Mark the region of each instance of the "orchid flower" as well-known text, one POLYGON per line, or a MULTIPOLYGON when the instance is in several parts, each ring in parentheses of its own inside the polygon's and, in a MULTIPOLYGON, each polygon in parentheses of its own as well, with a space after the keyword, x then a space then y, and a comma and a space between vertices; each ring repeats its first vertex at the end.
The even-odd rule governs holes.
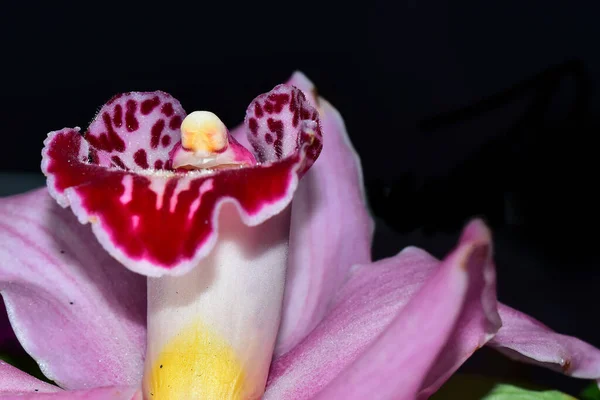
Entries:
POLYGON ((163 92, 118 95, 102 107, 83 136, 78 128, 50 132, 44 146, 42 168, 47 177, 48 187, 0 200, 0 288, 12 328, 23 348, 37 361, 43 374, 59 386, 43 382, 0 361, 0 392, 5 398, 134 399, 423 399, 435 392, 459 366, 479 348, 489 344, 513 358, 553 368, 578 378, 600 379, 600 350, 573 337, 559 335, 532 318, 497 302, 491 233, 480 219, 467 224, 455 249, 441 261, 418 248, 408 247, 392 258, 371 262, 370 249, 374 224, 367 209, 360 164, 339 113, 320 96, 306 76, 296 72, 290 81, 255 99, 248 108, 244 124, 230 132, 215 114, 203 110, 187 115, 177 100, 163 92))

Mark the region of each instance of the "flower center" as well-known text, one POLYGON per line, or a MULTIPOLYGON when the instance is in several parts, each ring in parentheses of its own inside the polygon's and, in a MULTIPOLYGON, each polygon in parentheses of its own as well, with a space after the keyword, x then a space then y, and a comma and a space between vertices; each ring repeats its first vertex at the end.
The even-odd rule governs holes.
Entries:
POLYGON ((215 169, 243 167, 256 164, 256 160, 253 155, 230 135, 225 125, 214 113, 207 111, 195 111, 188 115, 181 124, 181 143, 174 148, 171 155, 174 169, 215 169))

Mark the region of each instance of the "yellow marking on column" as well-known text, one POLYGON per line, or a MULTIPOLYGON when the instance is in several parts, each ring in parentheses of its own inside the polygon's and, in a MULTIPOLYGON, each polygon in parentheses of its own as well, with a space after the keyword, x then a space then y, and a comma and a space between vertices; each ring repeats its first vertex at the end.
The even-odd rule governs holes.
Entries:
POLYGON ((164 347, 157 358, 152 363, 151 371, 144 378, 144 385, 145 399, 170 400, 237 400, 242 399, 245 382, 245 373, 232 348, 224 339, 201 323, 195 323, 173 337, 164 347))

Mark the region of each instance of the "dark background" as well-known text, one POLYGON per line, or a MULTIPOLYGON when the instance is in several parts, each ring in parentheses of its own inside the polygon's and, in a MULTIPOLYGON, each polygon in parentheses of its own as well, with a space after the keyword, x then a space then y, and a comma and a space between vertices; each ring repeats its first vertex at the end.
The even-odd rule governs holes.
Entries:
MULTIPOLYGON (((595 138, 599 131, 598 81, 600 77, 599 26, 596 13, 579 3, 531 1, 469 2, 413 1, 330 4, 326 2, 190 2, 164 1, 159 3, 55 2, 2 2, 0 17, 2 81, 0 96, 2 151, 0 159, 1 195, 44 183, 39 170, 41 145, 48 131, 68 126, 86 126, 99 107, 115 93, 136 90, 164 90, 176 96, 187 110, 211 109, 231 127, 242 121, 246 106, 255 96, 288 79, 293 70, 300 69, 314 81, 320 93, 341 111, 362 161, 369 202, 378 224, 374 252, 376 258, 393 255, 407 244, 420 245, 441 258, 454 244, 462 225, 472 216, 484 216, 495 231, 499 300, 534 315, 553 328, 599 346, 597 296, 599 258, 596 251, 599 198, 595 138)), ((573 392, 583 385, 550 372, 518 366, 492 354, 483 354, 468 363, 464 370, 519 376, 573 392)))

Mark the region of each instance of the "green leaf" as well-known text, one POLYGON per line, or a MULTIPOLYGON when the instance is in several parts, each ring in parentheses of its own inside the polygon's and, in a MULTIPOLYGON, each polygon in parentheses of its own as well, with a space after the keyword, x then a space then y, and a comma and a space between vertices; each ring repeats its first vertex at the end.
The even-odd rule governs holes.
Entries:
POLYGON ((482 398, 482 400, 577 400, 576 398, 558 391, 534 391, 520 388, 515 386, 504 384, 497 384, 488 395, 482 398))
MULTIPOLYGON (((571 395, 556 391, 550 390, 546 387, 520 379, 512 379, 502 378, 486 375, 464 374, 455 374, 435 393, 431 396, 430 400, 512 400, 578 400, 571 395)), ((598 392, 596 383, 585 390, 587 396, 581 395, 581 400, 600 400, 600 392, 598 392)))
POLYGON ((582 400, 600 400, 600 391, 596 382, 595 382, 593 383, 592 383, 588 386, 581 392, 580 396, 582 400))
MULTIPOLYGON (((431 396, 430 400, 481 400, 491 393, 501 383, 508 383, 506 380, 491 376, 468 374, 455 374, 435 393, 431 396)), ((517 380, 510 380, 510 383, 532 390, 537 390, 546 389, 525 381, 517 380)))

